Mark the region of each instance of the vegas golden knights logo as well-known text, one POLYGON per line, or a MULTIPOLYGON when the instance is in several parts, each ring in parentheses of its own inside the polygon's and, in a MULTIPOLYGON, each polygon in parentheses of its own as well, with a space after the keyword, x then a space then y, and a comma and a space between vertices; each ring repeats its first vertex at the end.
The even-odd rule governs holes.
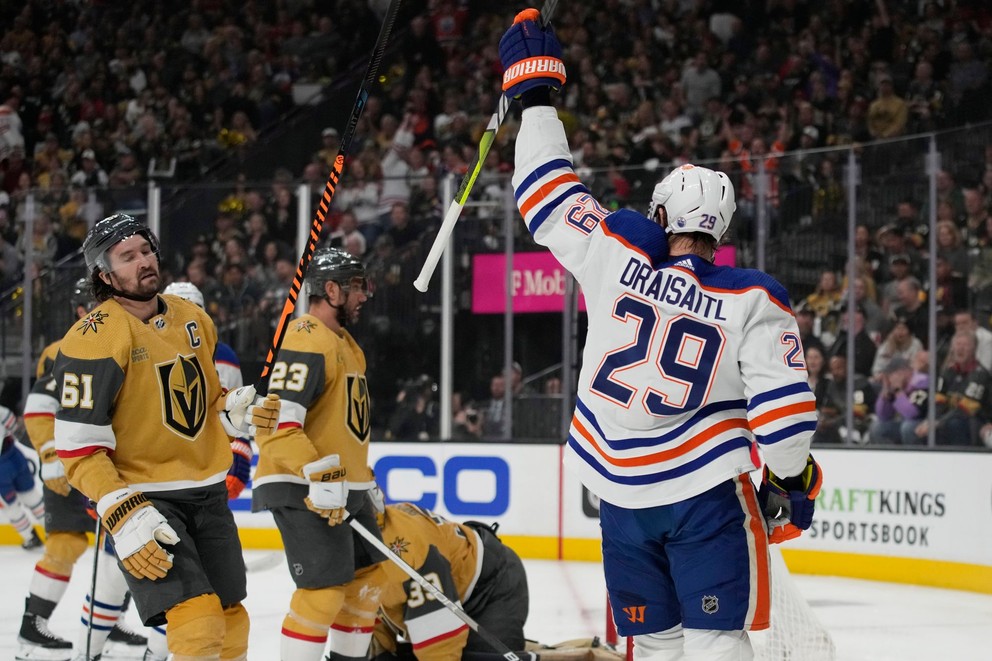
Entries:
POLYGON ((157 365, 162 397, 163 422, 175 432, 192 440, 196 438, 202 429, 206 419, 206 381, 203 370, 195 353, 188 356, 177 355, 174 361, 157 365))
POLYGON ((346 418, 348 428, 361 443, 365 443, 369 440, 371 409, 371 404, 365 375, 347 375, 348 400, 347 404, 348 408, 346 418))

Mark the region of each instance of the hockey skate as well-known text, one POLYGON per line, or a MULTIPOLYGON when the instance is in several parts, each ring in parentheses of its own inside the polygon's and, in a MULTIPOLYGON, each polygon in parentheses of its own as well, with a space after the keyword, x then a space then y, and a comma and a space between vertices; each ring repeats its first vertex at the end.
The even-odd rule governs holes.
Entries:
POLYGON ((121 619, 113 627, 104 646, 103 657, 106 661, 121 659, 141 659, 147 644, 147 638, 134 631, 121 619))
POLYGON ((69 661, 72 653, 72 643, 55 635, 49 630, 47 620, 41 616, 25 611, 18 636, 19 647, 14 661, 69 661))
POLYGON ((44 545, 36 530, 32 530, 32 534, 31 538, 22 542, 21 547, 26 550, 33 550, 42 547, 44 545))

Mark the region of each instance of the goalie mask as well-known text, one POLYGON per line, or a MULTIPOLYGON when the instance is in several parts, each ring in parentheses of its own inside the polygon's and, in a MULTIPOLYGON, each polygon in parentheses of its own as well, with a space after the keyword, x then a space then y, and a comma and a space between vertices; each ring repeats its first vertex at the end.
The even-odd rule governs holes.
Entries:
POLYGON ((709 235, 719 242, 727 230, 736 207, 733 185, 725 173, 689 164, 678 167, 656 185, 652 194, 648 217, 655 222, 658 208, 665 207, 667 217, 666 232, 673 234, 699 232, 709 235))
POLYGON ((326 298, 325 286, 327 282, 337 282, 346 295, 352 286, 360 286, 367 297, 371 299, 373 292, 373 287, 362 261, 343 250, 336 248, 324 247, 316 251, 307 271, 304 282, 307 287, 307 296, 326 298))
POLYGON ((201 308, 205 308, 204 298, 202 293, 197 286, 189 282, 173 282, 164 289, 163 294, 172 294, 191 302, 192 302, 201 308))

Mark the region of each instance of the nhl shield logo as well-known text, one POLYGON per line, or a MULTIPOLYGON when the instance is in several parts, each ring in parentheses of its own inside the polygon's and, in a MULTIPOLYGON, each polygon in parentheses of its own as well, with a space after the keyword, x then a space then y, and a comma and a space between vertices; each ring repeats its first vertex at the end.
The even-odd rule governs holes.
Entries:
POLYGON ((348 408, 346 416, 347 426, 360 443, 365 443, 369 440, 371 410, 371 406, 367 382, 364 375, 352 374, 347 376, 348 399, 347 404, 348 408))
POLYGON ((715 614, 719 609, 719 604, 717 596, 708 596, 704 595, 702 598, 702 609, 705 614, 715 614))
POLYGON ((162 397, 163 420, 166 426, 183 437, 194 440, 203 428, 206 418, 206 382, 203 370, 195 353, 188 356, 177 355, 175 360, 157 365, 162 397))

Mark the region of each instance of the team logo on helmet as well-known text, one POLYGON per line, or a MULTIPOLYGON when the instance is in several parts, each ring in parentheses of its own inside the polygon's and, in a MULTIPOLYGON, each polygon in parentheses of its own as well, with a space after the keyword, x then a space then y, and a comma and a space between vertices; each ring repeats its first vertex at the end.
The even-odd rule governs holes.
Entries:
POLYGON ((205 424, 207 408, 206 401, 206 381, 203 369, 196 355, 192 354, 188 356, 177 355, 175 360, 157 365, 162 397, 163 420, 166 426, 178 434, 191 440, 195 440, 205 424))
POLYGON ((109 314, 100 311, 96 311, 89 314, 81 320, 77 328, 84 335, 91 330, 96 334, 98 331, 98 327, 104 324, 104 320, 109 318, 109 314))
POLYGON ((346 384, 348 391, 348 408, 346 418, 347 425, 349 429, 360 443, 367 443, 369 439, 371 416, 371 403, 365 375, 352 374, 347 376, 346 384))

